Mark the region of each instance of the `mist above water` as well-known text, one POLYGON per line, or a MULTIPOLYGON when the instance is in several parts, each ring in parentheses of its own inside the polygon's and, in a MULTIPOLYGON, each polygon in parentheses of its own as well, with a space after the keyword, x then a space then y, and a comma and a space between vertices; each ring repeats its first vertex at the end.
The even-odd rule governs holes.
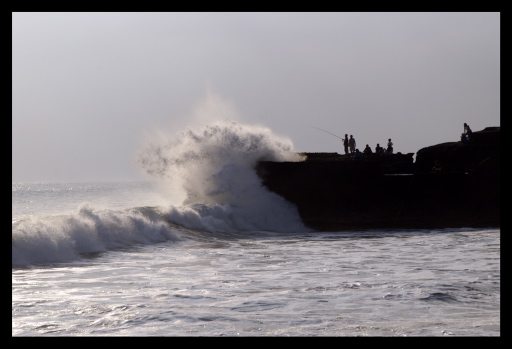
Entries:
MULTIPOLYGON (((302 224, 295 207, 280 197, 263 187, 260 179, 255 172, 254 167, 258 161, 302 161, 302 156, 294 152, 291 140, 274 134, 270 129, 259 125, 249 125, 229 120, 218 115, 218 110, 228 110, 219 106, 224 102, 209 96, 195 112, 201 114, 195 119, 208 120, 210 111, 214 120, 205 125, 186 129, 173 135, 154 137, 138 155, 138 163, 147 172, 173 191, 172 196, 179 199, 170 210, 169 214, 175 222, 194 228, 210 230, 297 230, 302 224)), ((226 115, 233 117, 233 112, 226 115)))

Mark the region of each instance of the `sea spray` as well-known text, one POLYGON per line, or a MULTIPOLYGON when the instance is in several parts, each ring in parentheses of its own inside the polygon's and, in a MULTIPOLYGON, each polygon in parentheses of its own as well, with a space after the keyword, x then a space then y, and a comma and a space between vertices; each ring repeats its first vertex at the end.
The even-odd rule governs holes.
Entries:
POLYGON ((139 153, 138 162, 148 173, 171 185, 180 187, 183 191, 183 202, 169 208, 166 213, 169 220, 190 228, 212 231, 264 230, 271 231, 294 231, 307 230, 302 224, 296 208, 281 197, 265 189, 254 169, 258 161, 301 161, 303 157, 294 152, 292 143, 289 139, 277 136, 268 128, 256 125, 249 125, 222 120, 196 129, 189 129, 160 142, 151 142, 139 153))

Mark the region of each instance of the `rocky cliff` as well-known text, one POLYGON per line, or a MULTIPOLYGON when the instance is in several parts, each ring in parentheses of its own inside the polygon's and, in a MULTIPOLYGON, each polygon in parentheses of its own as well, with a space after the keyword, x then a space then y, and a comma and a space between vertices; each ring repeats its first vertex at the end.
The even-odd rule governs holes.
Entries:
POLYGON ((259 162, 255 169, 266 187, 296 205, 305 225, 318 230, 371 229, 473 227, 496 227, 500 225, 500 127, 489 127, 474 133, 471 141, 466 144, 459 142, 444 143, 420 149, 413 162, 413 154, 375 155, 359 160, 335 153, 304 153, 306 160, 301 162, 259 162), (441 165, 441 170, 433 172, 432 168, 437 159, 441 165))

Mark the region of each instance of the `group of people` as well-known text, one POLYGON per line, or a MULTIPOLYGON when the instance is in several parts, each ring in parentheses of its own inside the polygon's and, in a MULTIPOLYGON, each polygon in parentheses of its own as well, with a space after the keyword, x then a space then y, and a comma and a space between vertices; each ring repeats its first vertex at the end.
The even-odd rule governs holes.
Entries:
MULTIPOLYGON (((350 154, 355 159, 360 159, 364 157, 368 157, 374 154, 380 155, 383 154, 393 154, 393 144, 391 139, 388 139, 387 148, 385 149, 377 143, 375 148, 375 152, 373 152, 368 143, 362 153, 356 147, 356 141, 353 135, 348 136, 346 133, 343 140, 344 151, 346 155, 350 154)), ((468 124, 464 122, 464 132, 461 136, 461 141, 464 143, 468 143, 472 138, 472 131, 468 124)), ((440 171, 440 165, 436 163, 436 171, 440 171)))
POLYGON ((342 140, 344 148, 345 154, 349 154, 349 150, 350 152, 350 154, 354 154, 356 151, 356 142, 354 137, 353 139, 353 135, 350 135, 350 138, 348 138, 348 134, 345 134, 345 138, 343 139, 342 140))
MULTIPOLYGON (((364 156, 368 157, 373 154, 372 150, 367 143, 366 146, 362 153, 356 147, 356 142, 354 137, 350 134, 350 139, 346 133, 343 140, 344 150, 346 155, 350 154, 353 155, 354 159, 360 159, 364 156)), ((391 140, 392 139, 388 139, 387 148, 385 149, 378 144, 376 146, 375 150, 375 154, 379 155, 384 154, 393 154, 393 144, 391 140)))

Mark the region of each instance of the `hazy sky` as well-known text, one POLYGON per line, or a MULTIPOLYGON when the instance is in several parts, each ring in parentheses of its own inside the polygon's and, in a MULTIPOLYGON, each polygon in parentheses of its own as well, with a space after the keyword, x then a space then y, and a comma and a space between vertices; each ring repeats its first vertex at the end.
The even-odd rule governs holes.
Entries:
POLYGON ((61 181, 143 179, 133 163, 143 136, 156 127, 171 136, 186 127, 191 110, 205 97, 208 89, 234 105, 239 113, 239 122, 264 125, 278 135, 290 138, 298 152, 342 152, 341 140, 310 126, 317 127, 338 135, 353 134, 360 148, 393 139, 395 150, 406 154, 434 144, 459 140, 465 121, 476 131, 491 126, 500 126, 500 12, 430 13, 299 13, 12 13, 12 181, 61 181))

